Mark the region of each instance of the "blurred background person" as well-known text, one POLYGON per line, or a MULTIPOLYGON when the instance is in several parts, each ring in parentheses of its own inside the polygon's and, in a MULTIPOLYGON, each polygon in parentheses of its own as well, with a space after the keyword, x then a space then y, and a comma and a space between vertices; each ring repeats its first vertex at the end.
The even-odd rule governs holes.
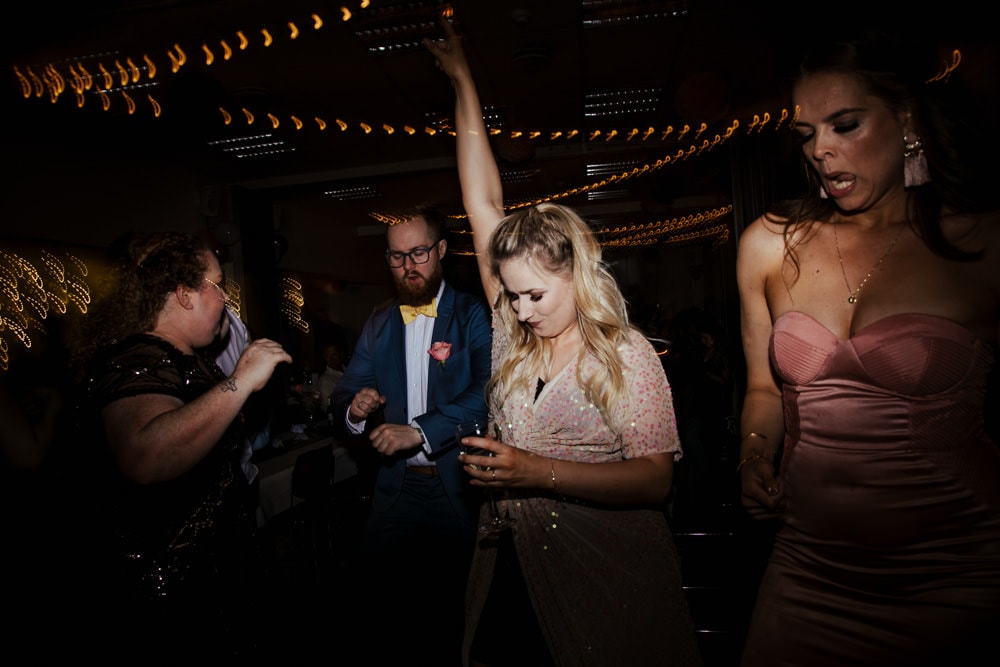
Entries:
POLYGON ((684 460, 678 465, 674 502, 675 514, 687 517, 708 516, 718 511, 717 503, 719 498, 736 503, 739 494, 732 476, 733 461, 737 459, 736 412, 734 373, 719 323, 711 314, 700 308, 690 308, 678 313, 670 322, 671 340, 666 369, 673 395, 679 430, 684 449, 684 460))
POLYGON ((330 399, 337 384, 344 372, 343 351, 338 342, 330 340, 323 343, 320 349, 320 359, 322 366, 318 375, 320 398, 324 411, 328 410, 330 399))

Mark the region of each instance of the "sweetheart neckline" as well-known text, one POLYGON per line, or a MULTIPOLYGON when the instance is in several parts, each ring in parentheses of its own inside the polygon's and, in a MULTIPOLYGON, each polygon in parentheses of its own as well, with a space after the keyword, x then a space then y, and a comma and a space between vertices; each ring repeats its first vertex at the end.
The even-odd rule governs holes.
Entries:
POLYGON ((948 326, 962 331, 974 341, 979 342, 980 338, 965 326, 949 318, 937 315, 921 313, 895 313, 869 323, 847 338, 841 338, 813 316, 806 312, 795 310, 790 310, 783 313, 773 322, 772 329, 781 320, 787 316, 799 315, 814 323, 828 333, 840 343, 849 343, 871 329, 888 321, 901 318, 910 319, 925 319, 944 323, 948 326))

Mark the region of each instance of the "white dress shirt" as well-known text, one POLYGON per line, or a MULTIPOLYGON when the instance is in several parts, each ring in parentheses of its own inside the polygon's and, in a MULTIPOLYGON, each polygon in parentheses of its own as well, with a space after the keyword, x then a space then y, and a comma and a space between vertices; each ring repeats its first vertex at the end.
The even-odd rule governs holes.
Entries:
MULTIPOLYGON (((407 414, 410 420, 410 425, 420 432, 423 442, 420 449, 407 460, 408 465, 434 465, 425 454, 431 450, 426 438, 415 419, 427 411, 426 403, 429 362, 429 350, 432 345, 435 319, 419 313, 416 318, 404 327, 407 388, 407 414)), ((364 432, 365 421, 354 424, 347 418, 347 426, 355 435, 364 432)), ((443 280, 436 297, 439 304, 444 287, 443 280)))

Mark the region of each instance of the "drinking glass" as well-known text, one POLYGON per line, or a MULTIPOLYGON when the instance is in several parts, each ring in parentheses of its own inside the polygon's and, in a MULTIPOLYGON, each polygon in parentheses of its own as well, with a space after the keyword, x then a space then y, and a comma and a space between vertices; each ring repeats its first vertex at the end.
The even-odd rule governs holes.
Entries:
MULTIPOLYGON (((487 488, 486 492, 491 512, 491 517, 479 526, 479 532, 483 534, 495 534, 508 529, 515 523, 514 519, 508 516, 501 516, 496 501, 494 489, 487 488)), ((456 432, 460 453, 479 456, 495 456, 493 452, 462 443, 464 437, 485 437, 485 426, 477 422, 467 422, 458 425, 456 432)), ((491 470, 488 467, 484 468, 479 469, 491 470)))

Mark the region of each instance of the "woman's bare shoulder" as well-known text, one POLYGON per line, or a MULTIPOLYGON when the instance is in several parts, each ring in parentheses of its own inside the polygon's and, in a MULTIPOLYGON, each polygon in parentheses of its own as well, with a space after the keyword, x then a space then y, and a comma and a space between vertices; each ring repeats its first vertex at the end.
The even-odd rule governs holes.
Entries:
POLYGON ((738 248, 738 256, 744 258, 751 257, 757 262, 766 258, 778 259, 783 256, 787 238, 785 220, 767 215, 762 215, 749 224, 744 230, 740 236, 738 248))
POLYGON ((787 219, 769 214, 763 214, 748 224, 741 235, 741 243, 745 241, 749 244, 763 244, 784 243, 789 227, 787 219))

